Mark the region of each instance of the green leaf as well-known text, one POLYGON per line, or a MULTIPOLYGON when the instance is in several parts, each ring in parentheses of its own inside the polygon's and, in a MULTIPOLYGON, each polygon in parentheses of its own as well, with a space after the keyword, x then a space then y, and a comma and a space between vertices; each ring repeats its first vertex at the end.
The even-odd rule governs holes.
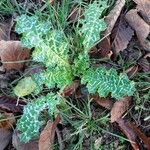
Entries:
POLYGON ((42 62, 48 67, 54 67, 55 65, 64 66, 68 66, 69 64, 68 60, 69 44, 66 40, 62 32, 61 32, 57 30, 50 31, 52 32, 44 39, 44 43, 42 44, 38 47, 36 45, 36 49, 34 51, 32 56, 34 60, 38 62, 42 62))
POLYGON ((74 67, 73 65, 74 71, 75 76, 79 76, 83 74, 89 67, 90 62, 89 57, 88 55, 82 53, 81 52, 77 58, 75 58, 74 63, 74 67))
POLYGON ((100 1, 98 4, 95 0, 95 2, 91 4, 90 3, 87 9, 85 11, 83 15, 84 15, 84 19, 82 21, 81 19, 82 27, 80 31, 82 35, 83 33, 84 39, 83 44, 85 49, 88 50, 92 47, 93 47, 96 42, 100 39, 100 32, 104 31, 106 28, 106 24, 104 20, 104 18, 100 19, 101 16, 103 11, 107 8, 107 0, 103 1, 100 1))
POLYGON ((48 68, 44 71, 38 74, 36 74, 33 76, 35 81, 36 81, 37 84, 41 86, 43 84, 44 84, 48 87, 50 88, 54 88, 56 86, 62 90, 63 90, 63 89, 66 85, 70 85, 72 82, 72 73, 70 69, 71 68, 63 67, 57 67, 53 68, 48 68))
POLYGON ((32 16, 23 15, 19 16, 16 20, 17 21, 15 31, 16 29, 16 32, 23 35, 22 39, 21 40, 24 47, 31 48, 39 46, 44 42, 42 37, 44 36, 50 31, 51 27, 51 22, 45 22, 47 21, 43 22, 39 21, 37 16, 32 16))
POLYGON ((17 20, 16 31, 23 34, 22 41, 24 46, 29 47, 33 47, 35 48, 32 54, 32 57, 34 61, 38 62, 42 62, 47 68, 44 72, 39 74, 40 75, 32 75, 35 77, 33 77, 40 85, 44 84, 50 88, 57 86, 58 88, 63 87, 66 85, 70 84, 73 78, 71 67, 68 61, 69 44, 67 40, 63 31, 55 30, 50 28, 50 22, 45 22, 39 21, 38 17, 37 16, 33 16, 21 15, 17 20), (26 24, 28 25, 26 28, 26 24))
POLYGON ((84 75, 82 77, 82 81, 81 79, 82 84, 87 84, 87 87, 90 93, 94 93, 98 92, 99 96, 104 97, 108 96, 108 95, 110 92, 112 97, 117 99, 121 98, 125 96, 132 96, 135 91, 135 87, 134 82, 130 81, 127 76, 126 74, 122 74, 118 75, 115 69, 112 69, 108 70, 105 68, 101 68, 103 67, 96 69, 91 69, 93 68, 88 69, 84 75))
POLYGON ((26 96, 30 94, 34 91, 35 91, 37 85, 31 77, 26 77, 22 79, 21 79, 16 86, 15 88, 14 86, 14 90, 13 88, 15 95, 17 95, 19 97, 21 97, 26 96))
POLYGON ((27 142, 32 139, 37 137, 39 133, 39 130, 42 125, 42 119, 40 122, 39 118, 40 114, 44 109, 48 108, 48 111, 50 115, 54 115, 53 114, 56 110, 57 109, 56 106, 60 103, 61 99, 58 95, 56 95, 53 93, 49 93, 48 95, 44 96, 41 97, 32 102, 27 104, 24 108, 23 114, 21 118, 17 123, 17 129, 22 132, 20 137, 21 141, 26 142, 27 142))

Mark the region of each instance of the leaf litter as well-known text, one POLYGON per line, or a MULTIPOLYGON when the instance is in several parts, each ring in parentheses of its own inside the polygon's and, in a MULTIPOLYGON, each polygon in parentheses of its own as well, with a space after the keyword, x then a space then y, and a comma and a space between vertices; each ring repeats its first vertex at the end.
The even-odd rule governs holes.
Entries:
MULTIPOLYGON (((108 25, 107 30, 103 32, 104 39, 94 47, 94 51, 90 52, 90 55, 94 58, 106 58, 111 59, 112 55, 120 55, 121 52, 126 52, 132 42, 132 38, 136 39, 133 32, 135 32, 138 40, 143 49, 142 50, 141 55, 134 64, 127 67, 126 72, 131 79, 139 72, 149 72, 150 70, 149 54, 150 48, 150 43, 148 38, 150 31, 150 1, 146 0, 133 0, 136 5, 136 9, 130 9, 125 15, 124 10, 125 6, 125 0, 118 0, 113 8, 105 19, 108 25)), ((138 137, 144 144, 144 148, 150 149, 150 138, 145 135, 139 128, 136 123, 130 122, 126 116, 127 115, 130 108, 133 104, 133 101, 131 97, 125 97, 122 99, 115 102, 114 100, 109 97, 105 98, 100 97, 96 95, 90 95, 90 99, 94 102, 103 107, 109 110, 111 115, 110 120, 111 123, 117 123, 122 132, 126 135, 133 149, 137 150, 141 148, 141 144, 136 141, 138 137), (127 114, 124 116, 122 115, 127 114)), ((2 63, 2 67, 7 71, 14 70, 21 71, 25 68, 29 68, 25 64, 26 60, 30 59, 30 52, 31 50, 23 48, 20 41, 11 41, 10 37, 10 33, 12 29, 12 21, 10 18, 10 22, 5 24, 1 27, 2 31, 0 35, 1 39, 0 44, 0 58, 2 63)), ((1 132, 0 141, 0 149, 4 149, 9 143, 13 133, 13 138, 12 142, 14 147, 21 150, 27 150, 34 149, 47 150, 53 145, 55 132, 57 125, 60 121, 48 121, 44 129, 41 133, 40 138, 33 140, 26 144, 21 142, 19 139, 19 131, 16 130, 12 133, 8 124, 16 124, 8 119, 9 120, 4 123, 0 123, 0 134, 1 132)), ((22 113, 22 108, 26 103, 21 101, 17 102, 18 99, 7 96, 0 96, 0 106, 1 110, 8 112, 17 113, 22 113)), ((79 80, 77 80, 71 85, 66 87, 61 95, 65 97, 69 97, 76 93, 77 100, 81 98, 83 93, 80 91, 81 87, 81 84, 79 80)), ((71 21, 75 21, 78 11, 73 9, 73 15, 70 16, 71 21)), ((50 3, 55 3, 55 1, 50 1, 50 3)), ((8 83, 7 82, 5 88, 6 88, 8 83)), ((133 47, 130 48, 133 50, 133 47)), ((130 54, 127 55, 130 57, 130 54)))

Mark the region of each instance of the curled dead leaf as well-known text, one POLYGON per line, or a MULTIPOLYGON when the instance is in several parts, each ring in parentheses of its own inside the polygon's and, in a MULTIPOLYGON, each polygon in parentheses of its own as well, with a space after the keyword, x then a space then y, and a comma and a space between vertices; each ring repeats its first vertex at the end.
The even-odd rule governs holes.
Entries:
POLYGON ((139 16, 137 10, 135 9, 133 9, 129 11, 125 16, 126 19, 129 24, 135 31, 138 38, 138 39, 145 50, 150 51, 150 43, 147 39, 148 36, 150 32, 150 26, 139 16))
POLYGON ((121 118, 123 114, 127 111, 130 105, 131 101, 131 97, 125 97, 121 99, 120 100, 115 102, 111 110, 111 123, 115 122, 116 121, 121 118))
POLYGON ((30 50, 26 48, 24 48, 21 46, 21 42, 19 41, 6 41, 2 40, 1 42, 0 40, 0 58, 4 68, 7 70, 11 70, 13 69, 18 70, 22 69, 24 65, 24 61, 30 57, 30 50))
POLYGON ((55 133, 57 125, 60 121, 60 116, 57 116, 56 120, 53 122, 49 120, 47 123, 47 124, 44 129, 41 133, 39 141, 39 150, 52 150, 52 148, 54 140, 55 133))

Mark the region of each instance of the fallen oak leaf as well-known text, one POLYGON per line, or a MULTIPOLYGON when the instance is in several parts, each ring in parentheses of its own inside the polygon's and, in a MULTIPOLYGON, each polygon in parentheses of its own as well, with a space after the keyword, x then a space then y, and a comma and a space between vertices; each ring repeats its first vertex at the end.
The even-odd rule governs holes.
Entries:
POLYGON ((135 30, 137 36, 140 43, 143 47, 145 50, 150 51, 150 43, 147 39, 148 36, 150 32, 150 27, 138 14, 136 9, 133 9, 129 11, 125 16, 126 21, 127 21, 132 28, 133 29, 135 30))
POLYGON ((127 122, 127 125, 136 133, 138 137, 142 140, 146 147, 146 149, 150 150, 150 137, 148 137, 142 132, 141 131, 137 126, 136 124, 129 122, 127 122))
POLYGON ((115 102, 111 110, 111 123, 115 122, 122 117, 122 116, 128 109, 130 105, 131 101, 131 97, 125 97, 121 99, 120 100, 115 102))
POLYGON ((137 142, 136 141, 137 136, 133 130, 126 124, 125 120, 124 120, 121 118, 117 120, 117 122, 122 132, 126 135, 129 140, 129 142, 130 142, 133 149, 136 150, 140 150, 140 148, 137 142))
POLYGON ((47 124, 42 132, 41 131, 39 142, 39 150, 52 150, 52 147, 54 140, 55 133, 57 125, 60 121, 61 120, 59 115, 58 115, 55 120, 54 122, 53 122, 49 120, 47 123, 47 124))
POLYGON ((0 40, 0 58, 4 68, 7 70, 13 70, 11 69, 19 70, 23 68, 25 60, 29 58, 30 56, 30 50, 26 48, 24 48, 21 46, 21 42, 19 41, 6 41, 2 40, 1 42, 0 40))

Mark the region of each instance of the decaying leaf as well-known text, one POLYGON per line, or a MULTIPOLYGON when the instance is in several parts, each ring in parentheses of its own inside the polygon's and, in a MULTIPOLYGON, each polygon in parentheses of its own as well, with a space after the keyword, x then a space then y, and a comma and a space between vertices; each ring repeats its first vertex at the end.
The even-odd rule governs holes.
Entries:
POLYGON ((11 70, 13 69, 18 70, 22 69, 24 65, 24 61, 29 58, 30 54, 30 50, 22 47, 20 41, 6 41, 2 40, 1 42, 0 40, 0 58, 3 65, 6 70, 11 70))
POLYGON ((115 102, 111 110, 111 121, 112 123, 116 121, 121 118, 124 113, 128 110, 131 100, 131 97, 125 97, 121 99, 120 100, 115 102))
POLYGON ((22 112, 23 108, 23 107, 26 103, 22 101, 19 100, 18 102, 17 99, 12 97, 6 96, 1 96, 0 99, 0 108, 1 110, 5 110, 9 112, 17 113, 18 112, 22 112))
POLYGON ((110 59, 110 58, 112 55, 111 47, 110 42, 110 37, 108 36, 105 38, 101 41, 99 41, 101 42, 97 44, 97 48, 95 47, 92 48, 90 52, 90 57, 93 58, 106 58, 110 59))
POLYGON ((131 144, 133 149, 136 150, 140 150, 138 143, 136 141, 137 136, 133 130, 129 127, 125 121, 126 120, 124 120, 121 118, 117 120, 117 122, 119 126, 122 131, 127 137, 129 140, 131 144))
POLYGON ((105 20, 107 24, 107 29, 103 32, 102 36, 103 34, 103 37, 105 37, 98 45, 98 50, 94 52, 91 52, 92 57, 97 58, 109 58, 113 55, 112 54, 110 43, 110 39, 109 35, 110 35, 113 29, 118 18, 119 17, 123 7, 124 7, 125 3, 125 0, 117 0, 117 1, 114 8, 112 9, 108 15, 109 16, 106 16, 105 20))
POLYGON ((12 129, 13 126, 16 122, 15 116, 11 113, 6 113, 6 112, 2 114, 1 113, 0 120, 0 128, 11 129, 12 129))
POLYGON ((113 41, 112 44, 112 46, 114 54, 118 54, 121 50, 122 51, 127 48, 128 45, 131 39, 134 34, 134 31, 132 29, 127 23, 124 18, 124 16, 121 16, 120 19, 114 29, 113 29, 111 37, 113 41))
POLYGON ((150 150, 150 137, 148 137, 138 128, 136 124, 129 122, 127 122, 127 124, 137 135, 143 142, 146 148, 146 149, 150 150))
POLYGON ((137 9, 142 15, 142 16, 146 22, 150 25, 150 1, 148 0, 133 0, 137 5, 137 9))
POLYGON ((139 69, 138 65, 135 65, 130 67, 124 72, 128 75, 129 78, 131 78, 136 75, 139 69))
POLYGON ((41 133, 39 141, 39 150, 52 150, 52 148, 54 140, 55 133, 57 125, 60 121, 60 117, 58 115, 56 119, 54 122, 50 121, 48 121, 46 126, 42 132, 41 133))
POLYGON ((63 97, 67 97, 74 93, 79 86, 80 82, 79 80, 75 80, 71 85, 65 87, 62 94, 63 97))
POLYGON ((111 110, 111 109, 113 106, 113 101, 111 99, 107 98, 102 98, 96 95, 92 95, 90 96, 92 100, 96 102, 101 106, 109 110, 111 110))
POLYGON ((147 39, 148 36, 150 32, 150 27, 138 14, 136 9, 133 9, 131 10, 127 13, 125 17, 130 26, 134 29, 139 40, 141 44, 145 50, 150 51, 150 43, 147 39))
POLYGON ((109 34, 109 32, 110 34, 113 29, 118 18, 119 17, 123 7, 124 7, 125 3, 125 0, 117 0, 117 1, 114 8, 110 11, 109 15, 107 16, 105 20, 108 26, 107 27, 107 31, 106 29, 105 35, 109 34))
POLYGON ((150 72, 150 63, 149 62, 146 58, 142 58, 138 60, 138 63, 140 67, 141 67, 144 72, 150 72))
POLYGON ((10 35, 11 29, 13 25, 13 20, 11 17, 10 19, 4 20, 2 19, 0 22, 0 41, 3 40, 10 40, 10 35))
POLYGON ((14 91, 15 95, 18 95, 16 96, 21 97, 26 96, 30 94, 34 91, 35 91, 35 90, 37 86, 36 82, 30 77, 26 77, 24 78, 18 82, 19 83, 15 86, 17 87, 14 87, 14 91))
POLYGON ((14 130, 12 141, 12 143, 15 149, 20 150, 38 150, 38 140, 32 140, 27 143, 24 143, 20 142, 19 137, 20 135, 18 131, 16 130, 14 130))
POLYGON ((12 135, 12 131, 9 130, 4 128, 0 128, 0 150, 4 150, 9 143, 11 139, 12 135))

